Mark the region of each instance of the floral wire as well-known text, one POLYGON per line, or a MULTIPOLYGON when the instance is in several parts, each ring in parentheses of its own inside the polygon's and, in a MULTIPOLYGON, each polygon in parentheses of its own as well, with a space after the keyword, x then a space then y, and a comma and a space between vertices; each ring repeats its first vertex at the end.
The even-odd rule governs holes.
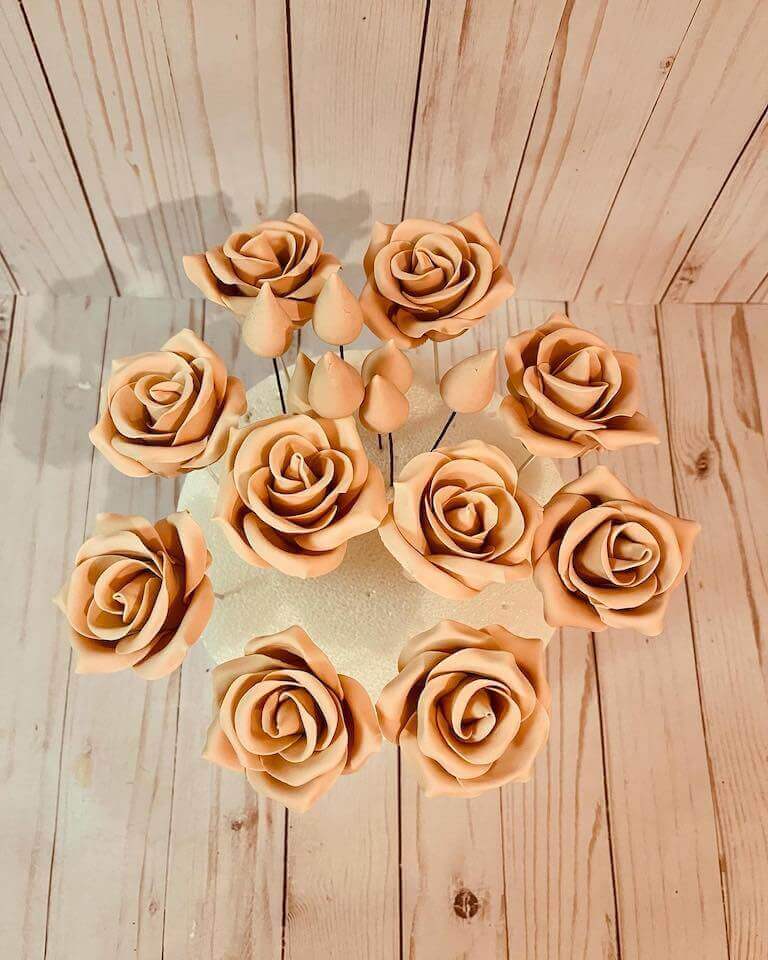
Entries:
POLYGON ((279 395, 281 409, 283 414, 286 414, 286 409, 277 359, 274 357, 272 358, 275 380, 276 378, 277 387, 279 395))
POLYGON ((431 451, 434 451, 443 439, 445 435, 453 421, 456 415, 456 411, 452 411, 448 419, 440 433, 431 448, 431 451))

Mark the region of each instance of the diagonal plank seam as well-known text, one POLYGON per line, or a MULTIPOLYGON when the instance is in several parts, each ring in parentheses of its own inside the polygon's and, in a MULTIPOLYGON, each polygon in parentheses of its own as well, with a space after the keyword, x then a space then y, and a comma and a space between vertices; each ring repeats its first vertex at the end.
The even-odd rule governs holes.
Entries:
POLYGON ((574 297, 574 301, 579 298, 584 280, 587 275, 601 241, 615 205, 623 188, 625 182, 654 113, 677 62, 678 55, 686 39, 701 4, 701 0, 699 0, 675 51, 673 62, 665 77, 641 130, 607 211, 603 224, 597 236, 591 253, 586 263, 574 297))
MULTIPOLYGON (((659 301, 664 301, 669 297, 671 289, 675 283, 679 272, 683 266, 706 224, 713 210, 729 183, 733 174, 756 134, 768 112, 768 105, 760 115, 729 170, 721 186, 714 197, 692 239, 663 292, 659 301)), ((762 284, 758 285, 749 297, 753 296, 762 284)))
POLYGON ((401 212, 401 219, 405 219, 412 162, 413 149, 417 119, 425 50, 429 21, 431 0, 425 0, 425 9, 423 21, 418 64, 414 94, 409 141, 406 163, 402 205, 401 212))
POLYGON ((537 115, 541 98, 549 71, 553 56, 562 30, 569 20, 571 15, 575 0, 566 0, 557 29, 554 33, 552 45, 547 60, 547 66, 543 72, 535 106, 530 119, 523 149, 520 155, 518 167, 515 173, 499 236, 501 242, 505 236, 507 225, 517 187, 537 115))
POLYGON ((42 58, 24 4, 23 0, 19 0, 19 8, 29 35, 42 76, 68 153, 72 164, 73 169, 97 239, 115 294, 120 296, 120 289, 111 263, 107 255, 106 248, 98 226, 70 140, 42 58))

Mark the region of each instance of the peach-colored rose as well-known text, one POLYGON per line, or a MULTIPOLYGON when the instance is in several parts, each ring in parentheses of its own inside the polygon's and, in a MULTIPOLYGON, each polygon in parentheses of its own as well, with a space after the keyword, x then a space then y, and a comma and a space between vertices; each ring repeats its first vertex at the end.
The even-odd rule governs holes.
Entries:
POLYGON ((133 477, 159 476, 172 477, 209 465, 220 459, 226 448, 230 428, 236 424, 247 409, 244 387, 239 379, 228 375, 224 361, 190 329, 184 329, 166 342, 160 351, 141 354, 115 361, 104 394, 101 416, 89 435, 92 442, 121 473, 133 477))
POLYGON ((519 440, 536 456, 563 458, 575 457, 596 446, 615 451, 631 445, 659 442, 655 429, 645 416, 638 412, 640 397, 636 357, 632 354, 613 350, 594 334, 577 327, 563 315, 553 315, 541 325, 509 339, 505 351, 509 394, 501 404, 501 415, 512 435, 519 440))
POLYGON ((512 781, 529 780, 533 763, 549 735, 550 690, 545 676, 544 647, 542 640, 519 638, 497 624, 478 629, 447 619, 407 642, 398 659, 399 674, 383 689, 376 707, 384 738, 399 744, 407 760, 412 763, 427 796, 446 795, 472 797, 512 781))
POLYGON ((689 567, 693 543, 700 529, 697 523, 665 513, 646 500, 636 496, 604 466, 598 466, 566 485, 546 504, 543 521, 534 538, 534 582, 543 595, 545 620, 553 627, 572 626, 600 632, 608 627, 631 628, 654 637, 662 631, 665 612, 673 590, 680 584, 689 567))
POLYGON ((378 532, 385 546, 412 577, 428 589, 448 599, 458 600, 469 599, 489 584, 510 582, 530 576, 533 537, 542 515, 542 507, 518 486, 518 473, 512 461, 501 449, 478 440, 468 440, 456 446, 442 448, 416 456, 404 468, 394 486, 394 500, 378 532))
POLYGON ((380 747, 381 737, 373 705, 364 688, 352 678, 338 674, 328 659, 300 627, 294 626, 278 634, 254 638, 246 646, 244 656, 221 664, 213 670, 214 713, 203 755, 208 760, 244 774, 254 789, 297 811, 305 811, 330 790, 340 775, 353 773, 380 747))
POLYGON ((223 246, 214 247, 203 253, 183 257, 183 265, 188 277, 209 300, 226 307, 239 316, 247 314, 263 285, 269 285, 281 307, 296 326, 301 326, 311 317, 314 303, 328 277, 340 269, 341 264, 337 258, 323 251, 323 237, 315 225, 302 213, 293 213, 285 220, 265 221, 253 228, 231 234, 223 246))
POLYGON ((215 515, 233 548, 246 561, 258 567, 272 567, 288 575, 306 578, 324 575, 337 568, 344 558, 348 539, 376 529, 387 510, 384 483, 379 469, 369 462, 353 419, 327 420, 296 413, 251 424, 233 432, 221 480, 215 515))
POLYGON ((459 220, 446 223, 421 219, 407 219, 397 225, 376 222, 364 261, 367 282, 360 300, 367 324, 374 333, 383 340, 392 339, 401 347, 415 347, 429 339, 439 341, 453 339, 472 327, 513 295, 514 287, 509 271, 502 263, 500 246, 492 236, 479 212, 459 220))
POLYGON ((100 513, 96 520, 94 535, 83 544, 76 556, 74 570, 56 600, 71 625, 70 639, 77 658, 76 670, 80 673, 109 673, 131 668, 144 679, 156 679, 172 673, 183 661, 189 648, 198 640, 211 615, 214 603, 213 589, 206 572, 211 560, 201 529, 188 513, 179 511, 153 524, 142 517, 100 513))

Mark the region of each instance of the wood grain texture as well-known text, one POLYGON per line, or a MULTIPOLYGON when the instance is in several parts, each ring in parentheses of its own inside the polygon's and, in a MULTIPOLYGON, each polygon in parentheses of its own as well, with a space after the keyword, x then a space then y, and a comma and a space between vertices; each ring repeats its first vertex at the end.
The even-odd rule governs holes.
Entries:
MULTIPOLYGON (((704 523, 688 580, 689 610, 682 589, 672 603, 666 633, 654 641, 610 630, 595 639, 572 629, 551 640, 547 667, 554 694, 550 742, 530 781, 466 803, 425 800, 403 767, 399 845, 396 752, 388 748, 305 817, 290 817, 287 876, 283 903, 285 812, 198 756, 210 715, 210 676, 204 647, 193 648, 179 676, 148 684, 131 675, 67 678, 69 654, 65 625, 48 600, 64 580, 94 513, 105 507, 159 516, 173 507, 173 483, 123 479, 97 453, 89 492, 92 452, 86 434, 97 413, 97 389, 105 339, 107 367, 113 356, 159 346, 171 330, 188 323, 201 329, 201 304, 124 300, 107 300, 17 298, 6 365, 11 298, 0 298, 0 457, 7 482, 0 516, 6 547, 5 588, 0 601, 14 668, 0 673, 0 836, 10 869, 0 870, 0 932, 4 956, 43 959, 63 957, 265 958, 398 957, 423 958, 679 958, 762 960, 768 949, 766 744, 768 717, 764 611, 768 605, 765 504, 767 387, 760 374, 768 354, 768 308, 665 304, 660 310, 657 343, 650 309, 570 304, 572 318, 640 355, 647 411, 665 433, 658 365, 663 365, 669 442, 605 459, 639 494, 704 523), (398 927, 398 854, 402 852, 402 928, 398 927), (614 910, 610 854, 617 883, 618 928, 614 910), (608 785, 603 787, 602 731, 608 785)), ((538 323, 563 304, 515 302, 461 340, 440 347, 443 367, 476 350, 502 346, 509 333, 538 323)), ((206 308, 206 337, 250 385, 269 367, 240 348, 238 325, 224 312, 206 308)))
POLYGON ((507 924, 504 888, 503 839, 499 791, 492 791, 471 800, 441 797, 426 799, 408 766, 403 762, 401 784, 402 825, 401 848, 402 876, 402 916, 403 956, 413 960, 441 960, 446 957, 507 957, 507 924))
POLYGON ((23 959, 44 957, 50 876, 70 648, 65 624, 51 601, 66 578, 85 528, 91 455, 87 432, 96 415, 98 382, 107 323, 107 301, 59 300, 37 297, 17 300, 0 413, 0 461, 3 465, 4 493, 0 510, 4 547, 4 586, 0 598, 5 634, 6 665, 0 672, 0 835, 4 865, 0 873, 0 936, 5 954, 23 959))
MULTIPOLYGON (((424 799, 405 768, 401 795, 404 957, 566 957, 571 945, 585 956, 616 957, 614 901, 606 817, 598 707, 591 637, 571 631, 566 643, 554 637, 548 652, 548 672, 555 696, 550 741, 530 783, 514 785, 470 801, 424 799), (557 895, 551 889, 556 877, 557 895)), ((465 336, 440 347, 442 370, 475 351, 495 347, 502 353, 508 335, 541 322, 552 313, 565 311, 563 302, 532 303, 516 300, 504 309, 465 336)))
MULTIPOLYGON (((327 248, 348 264, 344 279, 355 289, 362 285, 361 261, 373 219, 397 220, 401 217, 425 4, 376 0, 370 3, 298 1, 290 4, 298 207, 323 230, 327 248)), ((395 752, 387 749, 348 781, 344 781, 309 814, 289 818, 286 902, 286 956, 332 955, 347 943, 352 955, 396 956, 399 948, 396 842, 397 834, 397 760, 395 752), (358 922, 365 910, 366 924, 358 922)))
MULTIPOLYGON (((161 955, 174 755, 179 692, 179 675, 146 683, 129 670, 110 676, 75 675, 73 665, 70 671, 55 849, 51 873, 48 956, 108 956, 117 959, 161 955)), ((173 332, 189 325, 200 333, 202 312, 199 302, 111 300, 103 379, 108 378, 112 359, 159 348, 173 332)), ((139 514, 153 521, 175 510, 176 490, 173 481, 151 478, 138 480, 121 475, 102 455, 94 455, 87 526, 91 531, 96 514, 103 511, 139 514)), ((81 338, 70 333, 70 349, 82 348, 81 338)))
MULTIPOLYGON (((414 775, 401 758, 401 786, 400 803, 401 831, 402 955, 409 958, 478 957, 507 957, 507 921, 504 891, 503 834, 499 791, 495 791, 471 800, 452 798, 425 798, 414 775)), ((501 308, 494 316, 473 328, 464 336, 439 345, 438 353, 441 374, 461 359, 480 350, 495 348, 501 353, 509 333, 506 310, 501 308)), ((420 350, 432 354, 432 344, 425 344, 420 350)))
POLYGON ((768 736, 767 660, 764 610, 768 607, 766 536, 768 521, 764 491, 768 467, 760 396, 766 392, 758 372, 765 358, 753 352, 750 329, 767 323, 766 308, 702 307, 668 304, 661 306, 659 322, 675 485, 681 514, 697 517, 706 525, 695 550, 687 582, 715 804, 730 956, 742 960, 755 960, 768 954, 768 758, 764 749, 768 736))
POLYGON ((521 297, 574 297, 624 174, 654 106, 696 6, 696 0, 685 0, 671 5, 664 0, 576 3, 569 0, 562 18, 504 228, 503 244, 521 297))
MULTIPOLYGON (((549 742, 529 784, 506 786, 502 791, 505 872, 509 957, 546 960, 571 956, 610 958, 618 957, 617 936, 611 856, 603 768, 599 697, 592 636, 586 631, 570 629, 555 632, 547 651, 547 672, 553 699, 549 742)), ((553 313, 566 313, 565 304, 515 301, 509 307, 509 334, 513 334, 540 324, 553 313)), ((578 475, 578 465, 571 461, 560 461, 557 466, 565 483, 578 475)))
POLYGON ((710 303, 719 302, 746 302, 752 297, 768 272, 768 225, 763 217, 754 214, 768 209, 768 113, 766 113, 748 143, 675 276, 665 298, 673 301, 710 303))
MULTIPOLYGON (((163 947, 166 958, 239 960, 243 955, 275 960, 281 956, 282 929, 285 811, 282 806, 256 794, 243 777, 202 760, 201 754, 212 713, 211 659, 201 642, 191 651, 182 668, 171 823, 163 947)), ((209 304, 205 305, 205 341, 223 357, 230 372, 240 376, 248 387, 272 371, 270 361, 255 357, 242 343, 238 325, 230 314, 209 304)))
POLYGON ((243 776, 207 763, 201 755, 212 713, 211 660, 201 642, 191 651, 182 667, 178 733, 175 767, 163 943, 164 957, 191 960, 238 960, 242 957, 257 957, 261 960, 280 960, 282 929, 285 811, 281 806, 256 794, 243 776))
POLYGON ((15 286, 23 293, 75 293, 108 294, 115 291, 87 204, 19 3, 14 0, 1 0, 0 5, 0 245, 7 270, 15 286))
MULTIPOLYGON (((206 244, 222 243, 230 229, 293 212, 293 189, 291 113, 285 0, 260 0, 256 3, 243 3, 238 0, 219 0, 214 4, 201 0, 160 0, 160 10, 174 87, 177 91, 180 121, 206 244)), ((195 289, 187 283, 183 295, 192 296, 195 289)))
POLYGON ((765 56, 764 38, 768 29, 768 6, 760 0, 701 0, 696 13, 626 175, 579 290, 579 298, 655 303, 662 297, 764 109, 768 87, 768 60, 765 56))
POLYGON ((285 956, 291 960, 314 957, 371 957, 392 960, 399 957, 398 832, 397 810, 398 792, 396 751, 386 745, 354 775, 339 779, 332 791, 307 813, 288 816, 287 875, 285 910, 285 956))
MULTIPOLYGON (((689 614, 684 589, 677 592, 667 614, 664 634, 650 639, 631 631, 607 630, 594 636, 600 687, 622 959, 694 956, 703 960, 726 960, 727 947, 718 862, 717 840, 689 614)), ((639 355, 644 411, 659 430, 661 445, 632 447, 621 453, 589 457, 584 470, 599 459, 634 491, 666 511, 676 512, 654 308, 571 303, 568 315, 579 325, 598 334, 615 347, 639 355)))
POLYGON ((275 207, 288 211, 292 191, 289 107, 284 3, 273 0, 247 6, 231 1, 213 6, 202 2, 106 0, 85 4, 57 3, 55 10, 44 0, 26 0, 27 12, 121 294, 194 296, 196 292, 183 275, 181 256, 222 241, 236 223, 251 222, 256 212, 275 207))
POLYGON ((361 261, 374 219, 397 223, 402 213, 426 0, 368 0, 364 5, 354 0, 293 0, 290 6, 298 207, 324 231, 326 247, 346 264, 345 281, 356 291, 363 285, 361 261))
POLYGON ((451 220, 480 209, 495 236, 500 236, 511 188, 517 174, 565 2, 565 0, 509 2, 505 0, 489 0, 479 3, 433 0, 429 10, 406 202, 406 215, 451 220))

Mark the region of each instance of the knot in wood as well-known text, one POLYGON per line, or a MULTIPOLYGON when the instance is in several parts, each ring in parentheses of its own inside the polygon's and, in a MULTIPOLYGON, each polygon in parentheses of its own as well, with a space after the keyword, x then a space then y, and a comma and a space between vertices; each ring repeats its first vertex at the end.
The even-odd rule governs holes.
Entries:
POLYGON ((471 891, 463 887, 455 896, 453 904, 453 908, 456 915, 463 919, 469 919, 473 917, 477 914, 480 905, 477 896, 471 891))
POLYGON ((699 477, 703 477, 707 475, 709 471, 711 463, 711 458, 709 450, 705 450, 700 453, 695 462, 695 469, 696 473, 699 477))

